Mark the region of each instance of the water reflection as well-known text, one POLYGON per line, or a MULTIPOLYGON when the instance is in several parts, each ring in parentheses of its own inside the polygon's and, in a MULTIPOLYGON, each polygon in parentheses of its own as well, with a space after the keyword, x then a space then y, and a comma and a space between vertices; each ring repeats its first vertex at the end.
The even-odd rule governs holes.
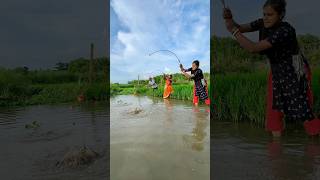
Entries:
POLYGON ((31 106, 23 108, 14 108, 0 109, 0 122, 7 122, 0 125, 0 143, 5 144, 5 148, 0 148, 0 173, 2 179, 68 179, 72 180, 84 177, 96 177, 93 179, 106 178, 107 174, 105 170, 107 166, 106 163, 107 159, 104 155, 106 151, 107 139, 106 135, 107 125, 108 107, 104 104, 85 104, 78 106, 67 104, 61 105, 50 105, 31 106), (56 165, 57 161, 61 161, 66 153, 71 149, 86 146, 102 155, 100 159, 80 170, 59 169, 56 165), (35 128, 26 128, 25 124, 29 124, 36 121, 39 127, 35 128), (91 169, 89 173, 87 168, 91 169))
POLYGON ((287 144, 278 140, 273 140, 267 145, 268 154, 271 164, 272 173, 274 177, 280 177, 290 179, 298 178, 301 179, 313 179, 319 172, 319 164, 320 146, 319 142, 314 141, 310 140, 304 144, 300 145, 292 144, 287 144))
POLYGON ((172 112, 173 110, 173 106, 169 99, 163 99, 166 109, 165 116, 164 127, 168 128, 172 127, 173 123, 173 116, 172 112))
POLYGON ((320 144, 319 138, 311 139, 307 137, 302 129, 297 131, 292 131, 288 127, 285 135, 279 139, 274 139, 266 132, 261 128, 256 127, 243 123, 238 124, 219 122, 214 122, 213 136, 211 140, 213 141, 212 157, 213 179, 234 179, 234 177, 238 177, 240 179, 286 179, 290 180, 301 179, 319 179, 320 175, 320 144))
POLYGON ((188 134, 183 136, 183 140, 187 146, 191 147, 192 150, 197 151, 202 151, 204 150, 204 146, 206 146, 208 142, 205 142, 205 138, 207 137, 207 131, 209 119, 209 114, 203 109, 202 109, 198 107, 193 107, 192 110, 193 113, 192 118, 192 122, 194 125, 190 134, 188 134))
POLYGON ((181 101, 170 99, 155 98, 127 96, 118 96, 110 102, 116 106, 111 105, 111 137, 110 141, 111 159, 111 179, 116 180, 134 179, 145 180, 154 179, 152 180, 175 179, 194 180, 198 179, 205 180, 209 180, 209 154, 209 130, 208 126, 209 118, 209 114, 203 106, 199 106, 197 113, 193 111, 191 102, 187 101, 181 101), (134 115, 130 115, 120 112, 126 112, 130 109, 134 108, 140 103, 144 112, 144 117, 138 114, 134 115), (121 100, 133 106, 117 106, 115 102, 121 100))
MULTIPOLYGON (((195 121, 196 126, 194 127, 192 131, 192 135, 194 140, 192 144, 192 148, 193 150, 202 151, 204 148, 204 140, 207 134, 205 131, 205 130, 208 126, 208 117, 207 119, 208 113, 202 112, 197 112, 199 113, 194 113, 195 119, 196 123, 195 121)), ((196 108, 198 108, 197 106, 196 108)))

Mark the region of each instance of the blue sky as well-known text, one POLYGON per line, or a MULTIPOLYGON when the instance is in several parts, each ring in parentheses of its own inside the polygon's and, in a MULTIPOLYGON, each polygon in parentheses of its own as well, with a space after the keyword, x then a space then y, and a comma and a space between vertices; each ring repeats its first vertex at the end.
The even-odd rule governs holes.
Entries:
POLYGON ((209 73, 210 65, 210 0, 186 0, 188 1, 179 0, 111 0, 110 13, 110 54, 111 64, 110 68, 111 82, 115 82, 126 83, 131 80, 136 79, 140 74, 140 78, 146 78, 151 75, 156 75, 162 72, 170 72, 172 73, 179 72, 179 65, 176 59, 172 54, 164 52, 154 54, 149 56, 150 53, 160 49, 167 49, 176 53, 184 66, 189 67, 194 59, 200 60, 200 68, 209 73))

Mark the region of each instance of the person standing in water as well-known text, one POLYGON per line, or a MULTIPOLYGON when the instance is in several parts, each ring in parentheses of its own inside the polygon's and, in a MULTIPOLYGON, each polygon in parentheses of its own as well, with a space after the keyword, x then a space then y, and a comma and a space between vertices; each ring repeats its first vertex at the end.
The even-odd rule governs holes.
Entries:
POLYGON ((164 89, 163 97, 164 99, 169 98, 172 93, 173 93, 172 80, 172 75, 168 75, 164 74, 164 80, 166 81, 164 89))
POLYGON ((271 131, 273 135, 279 137, 284 129, 283 120, 284 115, 290 121, 298 121, 303 122, 305 130, 308 135, 316 135, 320 133, 320 120, 315 118, 312 109, 313 99, 311 89, 311 72, 307 61, 302 54, 299 48, 294 27, 287 22, 283 21, 286 11, 286 0, 267 0, 263 7, 263 18, 259 19, 247 24, 238 25, 233 19, 230 8, 225 8, 223 14, 225 21, 226 28, 234 37, 241 47, 252 53, 258 53, 266 55, 268 57, 271 68, 269 75, 267 93, 266 126, 266 131, 271 131), (259 31, 259 42, 253 42, 241 33, 259 31))
POLYGON ((154 78, 153 77, 149 77, 149 84, 148 85, 154 90, 158 89, 158 85, 156 83, 154 78))
POLYGON ((199 99, 204 101, 206 105, 210 105, 210 101, 208 93, 208 86, 206 81, 204 78, 202 71, 199 67, 199 62, 198 60, 194 60, 192 64, 192 67, 188 69, 184 69, 182 64, 180 64, 180 68, 183 75, 189 79, 190 79, 194 80, 193 95, 193 103, 197 106, 199 103, 199 99), (191 75, 188 74, 189 71, 191 71, 191 75))

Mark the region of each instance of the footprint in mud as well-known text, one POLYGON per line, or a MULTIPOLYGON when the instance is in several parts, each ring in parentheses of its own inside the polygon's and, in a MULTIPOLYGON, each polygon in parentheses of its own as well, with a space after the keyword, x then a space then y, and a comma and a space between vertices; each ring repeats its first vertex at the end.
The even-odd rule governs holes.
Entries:
POLYGON ((101 157, 101 155, 90 148, 89 148, 85 146, 84 147, 71 150, 66 153, 61 161, 57 161, 56 164, 57 167, 62 168, 79 168, 88 165, 92 163, 100 157, 101 157))

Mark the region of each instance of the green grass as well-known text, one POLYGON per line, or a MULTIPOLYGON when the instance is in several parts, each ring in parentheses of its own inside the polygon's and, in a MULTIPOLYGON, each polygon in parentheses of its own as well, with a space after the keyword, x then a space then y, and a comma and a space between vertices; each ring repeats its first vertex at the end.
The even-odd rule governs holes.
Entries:
POLYGON ((108 99, 108 93, 106 85, 103 83, 97 83, 89 85, 79 86, 78 83, 66 83, 62 84, 43 84, 31 85, 21 90, 29 93, 22 96, 23 95, 17 96, 19 95, 12 96, 6 95, 8 96, 0 101, 0 106, 15 106, 26 105, 47 104, 51 104, 72 102, 76 102, 79 95, 82 94, 85 96, 86 101, 104 101, 108 99))
POLYGON ((108 99, 108 95, 109 83, 104 82, 100 73, 97 80, 93 83, 89 84, 85 77, 85 74, 73 73, 66 71, 40 70, 28 71, 20 68, 11 70, 9 69, 0 68, 0 106, 11 106, 28 105, 37 104, 60 103, 71 102, 76 101, 78 96, 82 93, 84 95, 86 100, 103 101, 108 99))
MULTIPOLYGON (((243 121, 248 121, 257 125, 262 126, 264 125, 265 117, 267 78, 267 71, 261 71, 263 72, 247 73, 228 73, 227 75, 223 75, 219 74, 214 77, 214 82, 213 86, 216 105, 215 116, 218 120, 225 120, 232 121, 237 123, 243 121)), ((313 70, 313 76, 312 85, 315 102, 314 105, 314 109, 315 113, 319 112, 320 108, 320 85, 319 87, 320 80, 319 78, 320 74, 320 70, 313 70)))
MULTIPOLYGON (((144 85, 137 86, 133 87, 129 87, 121 88, 116 84, 112 84, 111 87, 111 94, 114 95, 134 95, 132 94, 139 95, 143 95, 159 97, 163 98, 164 86, 158 85, 158 89, 154 90, 144 85)), ((188 84, 173 84, 173 88, 174 92, 171 94, 170 98, 174 99, 183 100, 192 100, 193 96, 193 82, 188 82, 188 84)), ((210 86, 209 88, 209 94, 210 92, 210 86)))
MULTIPOLYGON (((153 88, 148 87, 148 80, 140 80, 139 82, 136 80, 129 82, 129 84, 111 84, 110 92, 111 96, 118 95, 130 95, 128 94, 144 95, 160 97, 163 97, 164 86, 165 82, 162 75, 161 76, 157 76, 156 75, 155 80, 158 84, 158 89, 156 90, 151 89, 153 88)), ((173 85, 174 93, 169 97, 173 99, 186 100, 192 100, 193 96, 193 81, 191 81, 187 79, 181 74, 173 74, 173 85)), ((204 73, 205 79, 207 79, 207 82, 211 82, 210 81, 209 73, 204 73)), ((209 94, 210 92, 210 86, 209 88, 209 94)))

